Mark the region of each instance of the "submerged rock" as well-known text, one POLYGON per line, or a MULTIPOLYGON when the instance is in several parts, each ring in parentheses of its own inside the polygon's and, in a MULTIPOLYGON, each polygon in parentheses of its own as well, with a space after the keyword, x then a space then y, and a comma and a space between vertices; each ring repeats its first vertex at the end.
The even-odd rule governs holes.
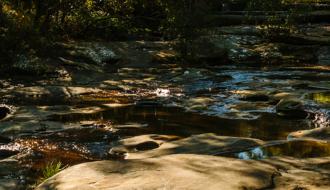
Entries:
POLYGON ((190 110, 205 110, 211 105, 215 102, 215 100, 211 98, 207 97, 198 97, 194 98, 190 98, 189 100, 187 100, 185 104, 186 104, 186 108, 190 110))
POLYGON ((300 100, 294 99, 282 99, 276 106, 276 111, 279 115, 289 117, 295 118, 299 118, 303 119, 307 117, 308 115, 308 113, 304 110, 303 105, 303 104, 300 100))
POLYGON ((257 101, 267 101, 269 100, 269 96, 267 94, 261 93, 254 93, 250 94, 247 94, 242 97, 241 100, 248 101, 256 102, 257 101))

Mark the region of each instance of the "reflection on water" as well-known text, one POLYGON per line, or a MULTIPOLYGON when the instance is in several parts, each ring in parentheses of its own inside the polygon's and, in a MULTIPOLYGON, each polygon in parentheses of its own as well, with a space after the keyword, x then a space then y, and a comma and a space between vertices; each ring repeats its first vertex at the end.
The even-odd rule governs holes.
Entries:
POLYGON ((321 93, 316 93, 312 94, 312 99, 317 102, 323 104, 330 104, 330 92, 319 92, 321 93))
MULTIPOLYGON (((149 106, 129 106, 125 107, 121 107, 108 109, 109 110, 93 113, 77 113, 57 115, 53 115, 48 119, 69 123, 77 123, 81 121, 92 120, 109 120, 115 124, 137 123, 146 125, 147 127, 143 129, 144 133, 149 134, 161 134, 181 136, 188 136, 196 134, 209 133, 214 133, 218 135, 227 136, 245 137, 256 138, 264 140, 271 140, 286 139, 288 134, 291 132, 309 128, 309 123, 304 120, 295 120, 283 118, 271 113, 263 113, 262 116, 254 120, 249 120, 237 119, 235 120, 223 118, 191 112, 186 112, 184 109, 175 107, 149 106)), ((134 133, 138 133, 138 129, 134 129, 134 133)), ((140 133, 134 135, 142 135, 140 133)))
POLYGON ((286 143, 263 147, 257 147, 251 150, 234 154, 235 155, 230 155, 228 156, 233 156, 237 158, 246 160, 253 159, 263 159, 275 156, 289 156, 297 158, 310 158, 317 157, 330 156, 330 143, 313 141, 291 141, 286 143))

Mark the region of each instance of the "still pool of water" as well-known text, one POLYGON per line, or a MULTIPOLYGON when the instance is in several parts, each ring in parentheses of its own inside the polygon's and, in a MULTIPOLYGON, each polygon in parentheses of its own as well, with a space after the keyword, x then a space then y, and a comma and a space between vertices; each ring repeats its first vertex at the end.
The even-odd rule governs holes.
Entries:
POLYGON ((237 153, 230 154, 226 156, 247 160, 253 159, 256 160, 265 159, 276 156, 288 156, 298 158, 305 158, 324 157, 330 155, 330 142, 310 141, 290 141, 284 143, 273 145, 261 147, 256 147, 250 150, 237 153))
MULTIPOLYGON (((110 120, 115 126, 118 125, 130 123, 137 123, 147 126, 143 128, 142 133, 149 134, 162 134, 182 136, 188 136, 196 134, 209 133, 214 133, 219 135, 230 136, 256 138, 264 140, 281 140, 286 139, 288 134, 291 132, 310 128, 310 123, 305 120, 299 120, 283 118, 273 113, 263 113, 259 118, 254 120, 232 119, 228 119, 215 116, 206 115, 195 112, 186 112, 184 109, 176 107, 148 106, 128 106, 124 107, 113 108, 94 113, 82 113, 60 114, 50 116, 48 120, 58 121, 66 123, 78 123, 82 121, 95 120, 110 120)), ((141 129, 134 129, 136 134, 141 129)))

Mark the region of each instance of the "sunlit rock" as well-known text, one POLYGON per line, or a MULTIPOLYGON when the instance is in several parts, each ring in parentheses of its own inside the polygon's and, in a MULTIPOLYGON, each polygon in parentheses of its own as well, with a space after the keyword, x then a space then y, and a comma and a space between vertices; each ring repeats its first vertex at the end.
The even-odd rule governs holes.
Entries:
POLYGON ((75 58, 80 59, 78 58, 85 60, 85 61, 94 63, 98 65, 104 65, 108 63, 115 62, 120 58, 108 47, 102 44, 98 43, 89 43, 85 42, 87 43, 82 43, 75 45, 69 47, 72 48, 67 51, 67 52, 70 56, 74 56, 75 58))
POLYGON ((136 159, 157 157, 172 154, 198 154, 215 155, 219 155, 224 154, 228 152, 238 152, 246 149, 252 147, 259 146, 265 143, 259 139, 245 138, 221 136, 209 133, 206 134, 194 135, 193 136, 181 139, 166 138, 166 136, 163 138, 154 138, 158 136, 156 135, 135 137, 135 138, 125 140, 122 140, 124 145, 127 144, 129 145, 124 146, 129 153, 127 159, 136 159), (139 152, 126 147, 133 147, 137 146, 131 141, 139 140, 138 143, 143 138, 147 140, 141 142, 153 142, 159 144, 159 148, 154 146, 153 145, 154 149, 150 149, 149 151, 145 151, 139 152))
POLYGON ((245 161, 219 157, 202 155, 189 155, 181 154, 179 155, 172 155, 159 158, 154 158, 142 160, 118 161, 104 161, 81 164, 67 169, 61 172, 48 180, 44 183, 37 187, 37 190, 45 190, 51 187, 61 190, 86 189, 120 189, 124 190, 133 189, 174 189, 172 190, 187 189, 195 190, 204 189, 219 189, 234 190, 243 188, 250 189, 261 189, 270 185, 272 173, 277 169, 266 164, 253 161, 245 161))
POLYGON ((164 89, 158 88, 158 90, 157 88, 155 92, 158 97, 168 97, 170 94, 170 90, 168 89, 164 89))

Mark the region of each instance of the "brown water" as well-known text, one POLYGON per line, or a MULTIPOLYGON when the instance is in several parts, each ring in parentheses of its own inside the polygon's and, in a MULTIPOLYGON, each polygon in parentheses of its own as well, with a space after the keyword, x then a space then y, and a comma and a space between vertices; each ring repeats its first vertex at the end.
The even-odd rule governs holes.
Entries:
POLYGON ((136 133, 135 135, 146 133, 144 134, 161 134, 185 136, 189 136, 194 134, 209 133, 214 133, 219 135, 228 136, 245 137, 256 138, 264 140, 281 140, 286 139, 287 135, 291 132, 303 129, 310 129, 309 121, 304 120, 290 119, 279 116, 273 113, 263 113, 259 118, 254 120, 234 119, 229 119, 197 113, 198 112, 188 112, 181 108, 175 107, 164 107, 160 106, 156 107, 152 106, 126 106, 89 114, 83 113, 63 114, 53 115, 49 117, 49 120, 60 121, 66 123, 77 123, 81 121, 96 120, 110 120, 114 125, 118 125, 128 123, 134 123, 147 124, 145 128, 135 129, 129 134, 136 133))

